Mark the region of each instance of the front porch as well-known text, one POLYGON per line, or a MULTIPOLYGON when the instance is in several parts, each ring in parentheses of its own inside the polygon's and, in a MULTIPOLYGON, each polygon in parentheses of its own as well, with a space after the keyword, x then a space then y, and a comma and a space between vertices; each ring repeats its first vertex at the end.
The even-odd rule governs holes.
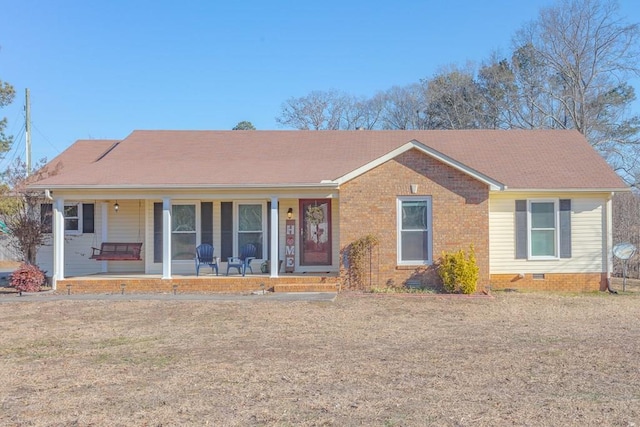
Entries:
POLYGON ((70 277, 57 281, 56 292, 71 294, 104 293, 110 294, 121 293, 240 293, 261 291, 280 292, 336 292, 340 286, 340 278, 337 273, 326 273, 322 274, 312 273, 293 275, 282 275, 278 277, 271 277, 267 274, 248 274, 244 277, 237 275, 232 276, 208 274, 198 276, 192 275, 174 275, 169 279, 163 279, 161 275, 104 273, 84 276, 70 277))

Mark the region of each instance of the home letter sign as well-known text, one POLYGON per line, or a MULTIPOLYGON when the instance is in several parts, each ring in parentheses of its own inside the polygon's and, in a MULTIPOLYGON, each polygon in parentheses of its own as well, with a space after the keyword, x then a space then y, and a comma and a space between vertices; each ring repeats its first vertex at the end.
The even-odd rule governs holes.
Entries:
POLYGON ((286 240, 285 247, 285 273, 293 273, 295 266, 295 220, 286 220, 286 231, 285 236, 286 240))

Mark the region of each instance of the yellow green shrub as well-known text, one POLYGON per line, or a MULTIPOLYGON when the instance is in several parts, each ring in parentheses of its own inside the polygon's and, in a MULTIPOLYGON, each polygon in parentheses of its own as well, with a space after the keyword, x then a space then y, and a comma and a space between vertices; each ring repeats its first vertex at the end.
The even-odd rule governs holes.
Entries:
POLYGON ((477 265, 473 246, 471 244, 468 257, 462 249, 456 252, 452 253, 443 252, 438 267, 438 273, 443 282, 443 286, 447 292, 456 293, 471 294, 475 292, 479 278, 479 269, 477 265))

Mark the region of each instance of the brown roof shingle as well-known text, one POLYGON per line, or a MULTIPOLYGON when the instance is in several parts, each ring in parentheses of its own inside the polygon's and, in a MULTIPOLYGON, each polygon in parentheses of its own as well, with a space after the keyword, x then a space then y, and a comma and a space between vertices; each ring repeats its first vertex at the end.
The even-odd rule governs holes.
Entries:
POLYGON ((53 161, 62 163, 59 173, 37 183, 38 187, 61 188, 83 186, 111 187, 214 186, 282 186, 311 185, 339 178, 378 159, 412 141, 416 141, 461 163, 466 167, 514 189, 623 189, 627 187, 578 131, 540 130, 463 130, 459 131, 135 131, 108 151, 113 145, 113 141, 78 141, 53 161))

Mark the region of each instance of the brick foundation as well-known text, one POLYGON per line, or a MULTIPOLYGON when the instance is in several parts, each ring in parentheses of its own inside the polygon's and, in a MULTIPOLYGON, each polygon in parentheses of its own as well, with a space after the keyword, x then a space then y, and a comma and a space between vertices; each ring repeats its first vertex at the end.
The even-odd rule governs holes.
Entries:
POLYGON ((123 292, 122 285, 124 285, 124 293, 173 293, 175 288, 175 293, 229 293, 258 291, 263 289, 278 292, 335 292, 339 286, 339 278, 330 276, 286 277, 271 278, 266 276, 244 277, 193 277, 168 279, 139 277, 133 278, 128 277, 118 278, 109 277, 99 278, 71 278, 58 281, 56 292, 61 293, 79 294, 90 293, 102 293, 113 294, 123 292))
POLYGON ((524 278, 517 274, 492 274, 490 279, 491 289, 495 290, 514 289, 527 290, 583 292, 596 291, 605 291, 607 288, 607 278, 606 273, 586 273, 548 274, 544 273, 544 278, 534 278, 532 274, 524 274, 524 278))

